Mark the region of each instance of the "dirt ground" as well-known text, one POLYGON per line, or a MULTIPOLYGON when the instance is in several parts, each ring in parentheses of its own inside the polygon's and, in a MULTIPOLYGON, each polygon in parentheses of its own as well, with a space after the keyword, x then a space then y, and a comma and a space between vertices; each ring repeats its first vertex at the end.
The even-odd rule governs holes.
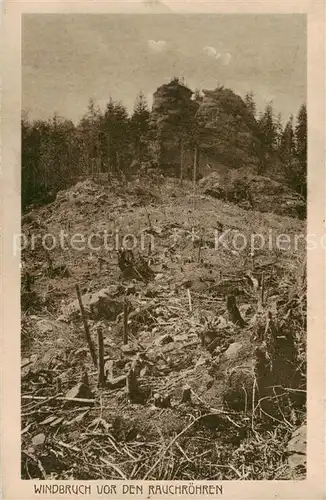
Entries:
POLYGON ((198 187, 195 198, 190 183, 168 179, 160 184, 149 180, 125 185, 100 185, 88 180, 58 194, 55 202, 23 215, 22 228, 29 243, 22 253, 22 333, 21 338, 22 380, 22 477, 45 479, 246 479, 289 479, 294 477, 288 462, 287 444, 293 433, 305 420, 305 253, 302 247, 281 250, 272 244, 252 253, 251 236, 258 233, 267 243, 283 233, 293 237, 305 233, 305 223, 297 219, 246 210, 202 194, 198 187), (136 274, 125 276, 118 265, 118 247, 137 241, 137 247, 134 251, 136 274), (79 250, 58 245, 60 230, 70 235, 92 236, 92 245, 100 248, 79 250), (85 327, 76 293, 76 284, 80 291, 96 360, 94 364, 85 335, 85 327), (138 253, 153 272, 150 280, 137 275, 138 253), (104 339, 105 382, 99 380, 100 336, 104 339), (46 252, 40 240, 48 233, 57 239, 55 248, 46 252), (227 249, 218 238, 222 233, 230 244, 227 249), (104 236, 108 237, 110 249, 103 247, 104 236), (38 235, 32 250, 32 235, 38 235))

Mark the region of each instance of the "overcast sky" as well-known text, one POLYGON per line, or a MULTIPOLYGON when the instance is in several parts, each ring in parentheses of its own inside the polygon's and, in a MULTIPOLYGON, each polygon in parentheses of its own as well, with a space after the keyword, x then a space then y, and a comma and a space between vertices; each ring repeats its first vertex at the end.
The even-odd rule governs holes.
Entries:
POLYGON ((147 14, 75 15, 25 15, 23 21, 22 73, 22 94, 23 108, 34 118, 47 118, 55 113, 77 121, 85 111, 90 97, 94 97, 102 107, 109 98, 120 100, 131 110, 138 92, 142 90, 151 103, 151 96, 158 86, 169 81, 174 76, 183 76, 189 88, 215 88, 218 83, 230 88, 241 95, 251 90, 255 93, 257 104, 261 107, 268 101, 273 100, 275 110, 287 119, 291 113, 296 115, 300 106, 306 99, 306 23, 304 15, 222 15, 162 13, 158 15, 147 14))

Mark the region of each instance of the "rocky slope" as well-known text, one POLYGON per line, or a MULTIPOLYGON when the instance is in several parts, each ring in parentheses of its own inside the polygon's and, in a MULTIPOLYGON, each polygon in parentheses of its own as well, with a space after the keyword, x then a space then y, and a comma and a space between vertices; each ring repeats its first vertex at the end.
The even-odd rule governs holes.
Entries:
POLYGON ((78 233, 91 238, 94 248, 74 249, 69 245, 46 252, 41 245, 23 250, 22 289, 22 472, 23 478, 58 479, 248 479, 289 479, 297 473, 288 462, 287 442, 305 419, 305 298, 304 249, 286 251, 264 248, 252 254, 249 246, 241 250, 216 244, 216 234, 227 230, 232 241, 240 232, 249 239, 254 231, 264 235, 286 233, 292 236, 304 231, 304 224, 298 219, 246 210, 199 193, 194 201, 191 187, 186 181, 182 187, 169 178, 159 186, 148 178, 145 183, 136 181, 126 186, 98 185, 87 180, 58 195, 54 203, 25 215, 22 225, 24 233, 51 234, 58 238, 62 229, 70 236, 78 233), (136 269, 138 251, 153 271, 152 279, 144 280, 121 274, 115 245, 118 234, 120 245, 124 236, 133 235, 139 244, 134 252, 136 269), (76 284, 81 294, 96 360, 94 364, 85 336, 85 325, 76 293, 76 284), (104 341, 104 381, 99 379, 98 360, 102 336, 104 341), (108 249, 102 244, 105 231, 114 233, 108 249))
POLYGON ((216 161, 233 168, 246 167, 248 166, 253 168, 258 165, 259 159, 256 152, 259 144, 258 128, 257 123, 254 117, 249 111, 242 99, 232 91, 221 87, 214 90, 203 90, 203 95, 197 115, 197 119, 199 123, 199 147, 212 164, 216 161))
POLYGON ((160 162, 165 169, 173 167, 177 172, 182 160, 185 165, 185 169, 190 175, 194 157, 194 142, 198 143, 199 159, 199 174, 205 175, 207 162, 214 169, 229 168, 250 167, 253 171, 259 163, 258 151, 260 142, 257 122, 241 98, 229 89, 219 87, 214 90, 204 90, 202 96, 194 96, 191 90, 176 80, 172 80, 169 84, 161 85, 154 94, 153 108, 151 115, 151 122, 157 133, 156 137, 161 147, 160 162))
POLYGON ((273 212, 277 214, 303 219, 306 215, 306 204, 303 198, 284 184, 276 181, 267 177, 256 175, 245 169, 236 169, 221 173, 214 172, 199 181, 199 186, 203 193, 219 199, 226 200, 235 203, 242 208, 260 211, 261 212, 273 212))

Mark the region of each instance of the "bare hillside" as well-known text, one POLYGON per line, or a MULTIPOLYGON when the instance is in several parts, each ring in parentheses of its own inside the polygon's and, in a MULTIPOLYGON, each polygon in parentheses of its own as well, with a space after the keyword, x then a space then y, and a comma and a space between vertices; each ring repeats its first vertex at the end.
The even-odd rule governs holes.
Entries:
POLYGON ((305 233, 305 223, 299 219, 241 208, 204 194, 199 185, 194 197, 191 182, 184 182, 181 187, 176 179, 155 180, 149 176, 126 184, 100 184, 88 179, 58 193, 55 202, 23 215, 22 229, 26 237, 26 247, 22 252, 22 474, 24 478, 57 479, 232 479, 284 479, 305 477, 305 459, 291 439, 295 431, 300 434, 299 446, 304 446, 305 396, 306 291, 305 284, 305 249, 302 243, 295 245, 295 236, 305 233), (290 236, 289 249, 280 249, 274 242, 281 233, 290 236))

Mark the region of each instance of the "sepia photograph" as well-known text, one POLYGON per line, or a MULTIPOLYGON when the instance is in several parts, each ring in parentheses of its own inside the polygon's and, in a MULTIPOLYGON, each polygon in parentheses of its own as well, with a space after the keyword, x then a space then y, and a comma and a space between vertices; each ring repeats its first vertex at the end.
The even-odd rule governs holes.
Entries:
POLYGON ((21 479, 39 481, 34 493, 47 494, 40 481, 83 480, 171 481, 205 481, 201 494, 205 497, 212 481, 306 480, 307 457, 307 248, 318 248, 317 238, 307 232, 307 16, 303 14, 173 13, 165 3, 147 0, 138 14, 25 13, 21 20, 21 233, 14 238, 14 254, 20 257, 20 287, 21 479))

